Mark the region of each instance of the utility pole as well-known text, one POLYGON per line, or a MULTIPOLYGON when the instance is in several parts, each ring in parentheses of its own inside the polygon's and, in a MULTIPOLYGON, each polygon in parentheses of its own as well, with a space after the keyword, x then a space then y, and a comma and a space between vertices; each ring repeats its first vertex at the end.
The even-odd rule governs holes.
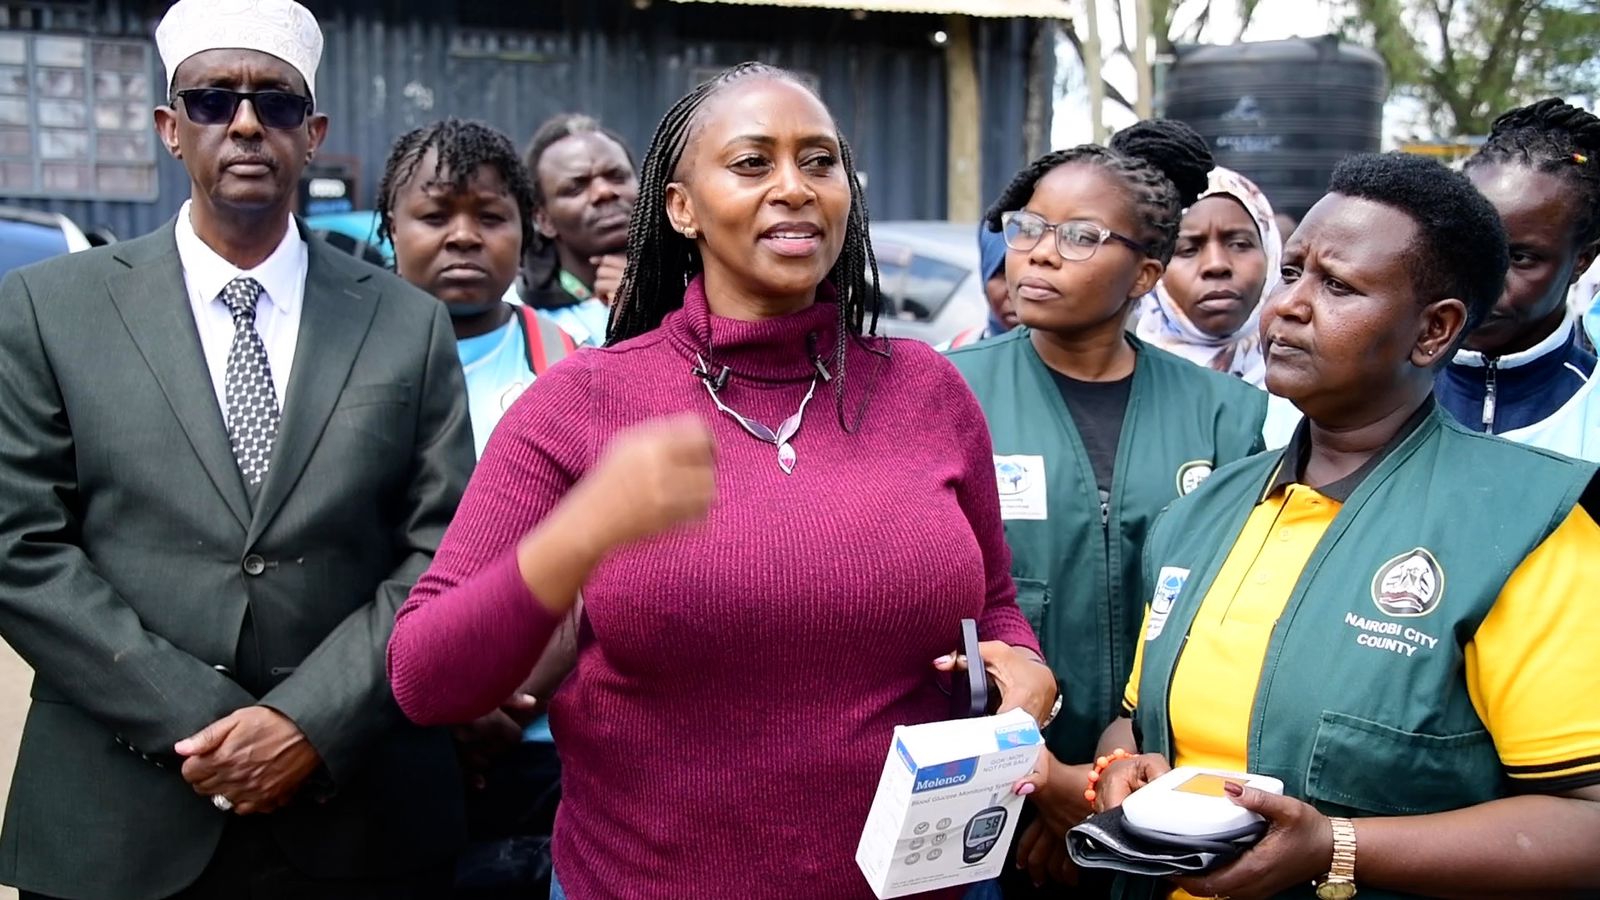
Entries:
POLYGON ((1098 0, 1085 0, 1086 12, 1086 27, 1082 42, 1082 50, 1085 74, 1089 95, 1089 105, 1092 140, 1096 143, 1104 143, 1107 138, 1103 117, 1105 95, 1102 69, 1103 65, 1098 10, 1098 0))
POLYGON ((1133 58, 1137 81, 1137 97, 1135 103, 1136 114, 1142 119, 1149 119, 1152 115, 1154 88, 1153 76, 1150 59, 1151 15, 1150 0, 1134 0, 1135 21, 1135 42, 1133 58))
POLYGON ((946 17, 947 34, 945 43, 948 120, 947 216, 950 221, 968 222, 977 220, 983 211, 981 185, 981 99, 971 21, 961 14, 946 17))

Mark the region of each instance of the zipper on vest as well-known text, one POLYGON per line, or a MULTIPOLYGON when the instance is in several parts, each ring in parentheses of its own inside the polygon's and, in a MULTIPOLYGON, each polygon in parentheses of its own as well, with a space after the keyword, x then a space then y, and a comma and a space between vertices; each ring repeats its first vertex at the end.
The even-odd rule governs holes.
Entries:
POLYGON ((1493 434, 1496 411, 1496 388, 1498 359, 1488 359, 1487 364, 1486 390, 1482 410, 1482 424, 1484 432, 1493 434))
MULTIPOLYGON (((1102 558, 1107 576, 1106 588, 1108 597, 1112 580, 1111 569, 1111 539, 1109 530, 1110 494, 1106 491, 1100 491, 1100 522, 1102 529, 1102 558)), ((1106 644, 1106 658, 1110 663, 1113 673, 1118 668, 1116 632, 1115 624, 1113 623, 1105 632, 1106 644)), ((1120 705, 1114 698, 1113 703, 1113 716, 1120 705)))

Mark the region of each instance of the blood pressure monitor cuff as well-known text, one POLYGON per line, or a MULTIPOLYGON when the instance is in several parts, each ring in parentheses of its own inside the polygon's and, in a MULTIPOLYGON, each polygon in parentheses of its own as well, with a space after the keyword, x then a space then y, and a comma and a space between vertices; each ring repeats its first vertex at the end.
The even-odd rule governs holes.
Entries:
POLYGON ((1188 837, 1139 830, 1129 825, 1120 807, 1091 817, 1069 831, 1066 838, 1070 856, 1079 867, 1105 869, 1129 874, 1150 877, 1186 876, 1206 873, 1227 864, 1261 839, 1268 827, 1266 822, 1258 822, 1236 834, 1209 839, 1188 837))

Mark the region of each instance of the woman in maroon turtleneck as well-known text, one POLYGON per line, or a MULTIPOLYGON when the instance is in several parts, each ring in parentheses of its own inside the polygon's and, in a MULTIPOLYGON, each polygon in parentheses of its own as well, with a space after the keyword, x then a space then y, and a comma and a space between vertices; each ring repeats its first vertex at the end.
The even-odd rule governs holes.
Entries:
POLYGON ((585 602, 576 669, 552 700, 551 718, 565 773, 554 851, 559 888, 573 900, 616 898, 871 898, 853 855, 895 725, 943 719, 949 710, 934 668, 955 644, 961 617, 978 618, 985 660, 1006 703, 1045 717, 1056 685, 1014 600, 987 431, 979 407, 955 370, 927 346, 862 336, 865 312, 877 302, 863 207, 845 147, 825 106, 788 72, 747 63, 703 85, 667 113, 645 161, 624 286, 616 301, 608 347, 576 354, 539 379, 502 418, 432 566, 400 613, 388 654, 395 697, 410 719, 423 723, 465 722, 491 710, 519 686, 581 588, 585 602))

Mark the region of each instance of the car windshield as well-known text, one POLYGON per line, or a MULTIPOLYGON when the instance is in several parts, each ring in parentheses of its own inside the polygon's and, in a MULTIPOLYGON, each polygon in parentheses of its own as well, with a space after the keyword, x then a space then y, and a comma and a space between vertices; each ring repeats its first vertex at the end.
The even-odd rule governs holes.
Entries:
POLYGON ((68 252, 69 248, 65 237, 61 229, 28 222, 0 219, 0 277, 15 268, 68 252))
POLYGON ((903 321, 932 322, 970 273, 968 268, 915 252, 910 247, 888 241, 874 241, 874 247, 880 272, 881 317, 903 321))

